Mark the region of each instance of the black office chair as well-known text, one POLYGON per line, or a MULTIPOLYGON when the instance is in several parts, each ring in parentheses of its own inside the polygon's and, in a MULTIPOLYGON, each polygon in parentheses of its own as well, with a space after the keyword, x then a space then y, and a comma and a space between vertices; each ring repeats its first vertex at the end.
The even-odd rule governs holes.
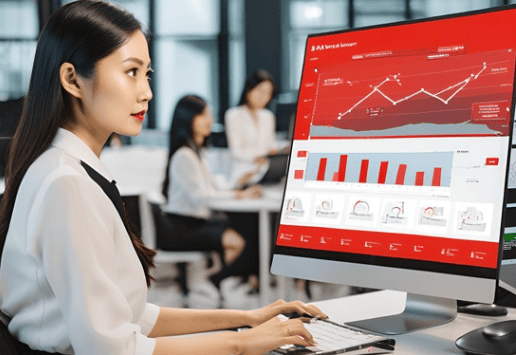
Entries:
MULTIPOLYGON (((198 263, 207 260, 208 267, 210 267, 210 262, 213 263, 213 252, 207 251, 188 251, 182 250, 170 251, 160 250, 157 235, 166 235, 168 230, 174 229, 173 228, 168 220, 164 215, 159 204, 155 202, 148 201, 151 211, 151 216, 154 232, 152 238, 148 238, 148 236, 144 236, 143 240, 147 247, 154 249, 157 253, 154 259, 155 264, 176 264, 180 273, 176 280, 180 286, 184 294, 187 294, 189 290, 187 269, 188 269, 187 265, 193 263, 198 263)), ((217 257, 222 258, 219 254, 217 257)))
POLYGON ((17 341, 9 332, 7 326, 0 321, 0 347, 2 355, 25 355, 18 351, 17 341))

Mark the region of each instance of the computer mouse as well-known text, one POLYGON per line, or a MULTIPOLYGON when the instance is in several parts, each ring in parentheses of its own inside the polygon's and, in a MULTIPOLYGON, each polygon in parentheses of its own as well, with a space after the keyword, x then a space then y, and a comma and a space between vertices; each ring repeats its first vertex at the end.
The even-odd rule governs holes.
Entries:
POLYGON ((455 343, 458 348, 462 350, 467 354, 484 355, 503 355, 516 354, 516 320, 511 320, 496 323, 476 329, 465 334, 457 339, 455 343))
POLYGON ((489 325, 483 328, 483 333, 486 337, 491 338, 498 338, 502 337, 511 336, 516 337, 516 321, 503 321, 505 322, 500 322, 489 325))
POLYGON ((461 313, 486 316, 505 316, 508 312, 506 308, 504 307, 493 304, 487 304, 477 303, 458 307, 457 311, 461 313))

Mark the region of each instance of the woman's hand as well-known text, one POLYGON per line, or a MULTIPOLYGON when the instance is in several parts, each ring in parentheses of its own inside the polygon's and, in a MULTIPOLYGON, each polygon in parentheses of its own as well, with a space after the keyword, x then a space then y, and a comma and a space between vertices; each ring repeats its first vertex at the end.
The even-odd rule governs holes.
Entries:
POLYGON ((237 195, 235 196, 239 199, 242 199, 257 198, 261 196, 262 192, 262 188, 258 185, 253 185, 244 190, 241 190, 237 191, 237 195))
POLYGON ((296 312, 300 315, 305 313, 309 314, 314 317, 323 319, 328 317, 319 308, 315 306, 310 304, 306 304, 300 301, 286 302, 282 300, 278 300, 273 303, 261 308, 249 311, 251 323, 249 325, 254 327, 259 325, 263 323, 280 314, 287 314, 296 312))
POLYGON ((257 170, 245 173, 238 179, 237 184, 239 186, 243 186, 247 184, 253 177, 256 173, 257 173, 258 169, 257 170))
POLYGON ((305 328, 301 319, 292 319, 283 321, 275 317, 260 325, 250 329, 242 331, 238 333, 238 342, 239 354, 246 355, 252 355, 265 354, 272 350, 287 344, 293 344, 307 347, 316 345, 311 334, 305 328))
POLYGON ((269 160, 268 160, 267 156, 260 156, 254 159, 254 163, 258 166, 261 166, 267 163, 268 163, 269 160))

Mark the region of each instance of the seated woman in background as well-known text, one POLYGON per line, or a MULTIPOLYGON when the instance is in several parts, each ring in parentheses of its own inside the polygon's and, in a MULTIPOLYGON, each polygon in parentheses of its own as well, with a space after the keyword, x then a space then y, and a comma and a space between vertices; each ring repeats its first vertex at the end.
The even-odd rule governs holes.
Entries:
MULTIPOLYGON (((210 135, 213 120, 211 111, 205 100, 195 95, 187 95, 180 99, 175 109, 170 130, 168 164, 162 192, 168 201, 161 207, 170 222, 172 231, 157 242, 161 249, 167 250, 198 250, 219 251, 223 256, 224 268, 219 272, 210 276, 210 280, 218 289, 222 280, 227 277, 236 275, 245 271, 247 267, 247 259, 242 253, 246 244, 244 238, 240 234, 230 227, 228 220, 214 217, 209 206, 210 199, 217 198, 255 198, 260 196, 261 188, 255 185, 243 190, 218 190, 203 152, 207 137, 210 135)), ((212 294, 217 290, 210 290, 212 294)))
POLYGON ((274 114, 266 108, 275 94, 275 84, 272 75, 265 70, 261 69, 253 73, 247 80, 238 106, 228 110, 225 115, 225 126, 229 149, 233 158, 238 161, 251 162, 261 165, 266 162, 266 155, 276 153, 277 149, 275 145, 275 130, 276 122, 274 114))
POLYGON ((282 313, 308 313, 317 317, 325 316, 317 307, 296 301, 287 303, 282 301, 251 311, 225 310, 199 310, 162 307, 147 303, 147 289, 152 279, 150 272, 155 252, 145 247, 130 227, 119 192, 109 172, 99 159, 101 151, 112 132, 133 136, 140 133, 152 93, 148 80, 151 72, 147 38, 140 23, 132 14, 104 0, 78 0, 62 6, 51 15, 38 40, 30 82, 22 115, 11 144, 6 173, 6 187, 0 210, 0 354, 151 355, 231 354, 254 355, 262 354, 286 344, 313 345, 313 339, 299 318, 282 321, 276 316, 282 313), (238 332, 221 332, 190 337, 173 336, 246 326, 254 328, 238 332))

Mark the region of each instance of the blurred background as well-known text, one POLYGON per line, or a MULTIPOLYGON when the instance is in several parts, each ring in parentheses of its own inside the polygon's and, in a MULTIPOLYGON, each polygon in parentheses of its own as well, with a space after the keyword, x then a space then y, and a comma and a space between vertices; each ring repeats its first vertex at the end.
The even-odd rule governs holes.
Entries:
MULTIPOLYGON (((516 0, 259 0, 112 0, 135 14, 153 34, 150 49, 155 73, 151 83, 154 94, 143 134, 132 140, 134 144, 167 145, 165 131, 169 128, 173 106, 184 93, 198 93, 212 104, 216 123, 212 128, 215 133, 223 132, 223 114, 230 107, 237 106, 246 76, 260 68, 268 70, 275 78, 279 94, 271 105, 271 110, 276 113, 278 134, 288 130, 290 110, 297 98, 306 36, 310 34, 448 14, 516 3, 516 0)), ((28 88, 32 63, 39 32, 46 18, 57 8, 71 0, 0 0, 0 101, 19 98, 28 88)), ((214 140, 215 145, 225 142, 214 140)))

